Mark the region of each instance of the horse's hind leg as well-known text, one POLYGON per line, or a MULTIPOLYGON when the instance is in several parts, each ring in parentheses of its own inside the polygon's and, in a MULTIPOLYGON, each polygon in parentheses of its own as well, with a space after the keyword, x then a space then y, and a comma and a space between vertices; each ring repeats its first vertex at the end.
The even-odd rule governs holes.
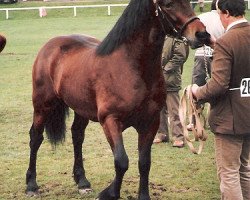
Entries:
POLYGON ((129 160, 124 148, 122 134, 122 130, 121 123, 116 119, 111 116, 110 117, 106 117, 105 121, 102 125, 107 139, 111 147, 114 157, 115 172, 116 172, 115 178, 111 184, 105 189, 100 193, 98 199, 101 200, 116 200, 120 198, 120 191, 123 178, 124 175, 128 168, 129 160))
POLYGON ((44 121, 42 116, 36 112, 34 112, 34 120, 29 133, 30 135, 30 158, 29 167, 26 174, 26 182, 27 186, 26 191, 27 195, 28 195, 32 196, 37 194, 38 190, 38 186, 36 180, 36 167, 37 153, 40 146, 44 138, 43 137, 44 125, 44 121))
POLYGON ((74 121, 71 128, 72 133, 72 137, 74 149, 74 158, 75 158, 73 170, 74 178, 75 182, 78 184, 78 188, 80 193, 85 193, 91 191, 90 186, 91 188, 90 182, 86 179, 85 175, 85 171, 83 166, 82 149, 82 145, 84 140, 85 134, 85 129, 88 124, 89 120, 82 117, 75 113, 74 121))

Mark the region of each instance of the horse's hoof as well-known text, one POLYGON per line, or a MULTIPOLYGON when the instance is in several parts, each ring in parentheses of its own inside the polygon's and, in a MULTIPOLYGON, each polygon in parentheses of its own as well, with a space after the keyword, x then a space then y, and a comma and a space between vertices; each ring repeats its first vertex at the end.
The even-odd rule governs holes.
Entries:
POLYGON ((38 197, 39 195, 38 191, 26 191, 26 196, 29 197, 38 197))
POLYGON ((83 195, 91 193, 93 190, 90 188, 86 188, 82 189, 79 189, 80 196, 81 195, 83 195))

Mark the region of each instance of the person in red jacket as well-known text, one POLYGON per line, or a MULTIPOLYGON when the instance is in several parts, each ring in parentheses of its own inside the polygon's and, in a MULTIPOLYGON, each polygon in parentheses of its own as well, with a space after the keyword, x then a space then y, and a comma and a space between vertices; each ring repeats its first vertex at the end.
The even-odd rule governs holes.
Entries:
POLYGON ((221 199, 234 200, 250 200, 250 108, 250 25, 244 16, 246 7, 244 0, 217 0, 217 9, 222 23, 226 31, 224 35, 217 39, 214 50, 212 65, 212 75, 210 80, 203 86, 193 85, 192 90, 193 96, 199 101, 201 100, 210 102, 211 108, 209 119, 210 128, 215 135, 215 151, 217 170, 220 183, 221 199))

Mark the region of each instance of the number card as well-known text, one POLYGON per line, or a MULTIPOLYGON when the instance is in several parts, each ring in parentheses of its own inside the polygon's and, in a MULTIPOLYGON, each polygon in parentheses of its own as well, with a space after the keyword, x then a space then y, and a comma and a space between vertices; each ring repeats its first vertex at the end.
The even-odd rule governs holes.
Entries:
POLYGON ((205 46, 204 52, 206 56, 213 56, 213 49, 210 47, 209 46, 205 46))
POLYGON ((245 78, 243 79, 242 79, 240 87, 241 95, 241 97, 250 97, 250 78, 245 78))

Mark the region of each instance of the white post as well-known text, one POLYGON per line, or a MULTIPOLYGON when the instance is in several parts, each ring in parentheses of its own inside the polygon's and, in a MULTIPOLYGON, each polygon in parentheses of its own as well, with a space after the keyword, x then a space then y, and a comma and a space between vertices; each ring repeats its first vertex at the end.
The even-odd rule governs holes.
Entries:
POLYGON ((250 0, 248 0, 248 8, 250 11, 250 0))
POLYGON ((76 7, 74 7, 74 17, 76 17, 76 7))
POLYGON ((109 5, 108 7, 108 14, 110 17, 111 14, 111 10, 109 5))
POLYGON ((40 7, 39 10, 39 15, 40 17, 44 17, 47 16, 47 12, 45 8, 46 7, 40 7))
POLYGON ((9 19, 9 13, 7 8, 6 11, 6 19, 9 19))

